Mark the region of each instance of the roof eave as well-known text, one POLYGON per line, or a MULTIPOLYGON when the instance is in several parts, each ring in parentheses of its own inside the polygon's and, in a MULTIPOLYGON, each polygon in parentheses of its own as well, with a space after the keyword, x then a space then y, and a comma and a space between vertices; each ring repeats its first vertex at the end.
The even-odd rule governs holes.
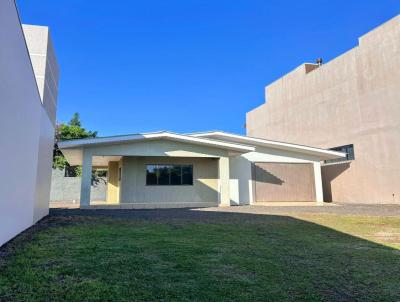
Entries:
POLYGON ((250 141, 260 146, 283 149, 289 151, 297 152, 301 151, 303 153, 311 155, 320 157, 324 160, 338 158, 342 158, 346 157, 346 153, 319 148, 288 143, 273 141, 268 140, 229 133, 216 130, 218 131, 202 132, 194 133, 189 135, 196 137, 203 137, 218 136, 236 138, 250 141))
POLYGON ((191 143, 201 145, 205 145, 217 148, 220 148, 245 153, 250 152, 256 149, 252 146, 244 145, 236 143, 228 142, 223 142, 210 139, 206 138, 199 138, 166 132, 164 133, 155 133, 135 135, 101 138, 84 139, 76 140, 62 141, 58 143, 59 149, 70 149, 83 148, 88 146, 99 145, 104 145, 120 143, 125 143, 130 142, 160 139, 166 139, 178 141, 186 143, 191 143))

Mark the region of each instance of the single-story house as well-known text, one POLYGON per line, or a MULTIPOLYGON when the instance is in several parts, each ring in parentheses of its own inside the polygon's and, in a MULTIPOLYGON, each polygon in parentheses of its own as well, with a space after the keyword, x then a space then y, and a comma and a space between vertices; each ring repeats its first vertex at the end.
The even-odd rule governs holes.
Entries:
POLYGON ((96 207, 90 204, 91 173, 93 168, 108 168, 107 200, 103 203, 111 207, 124 208, 193 207, 243 205, 273 201, 308 201, 323 204, 323 196, 321 174, 321 161, 337 158, 346 157, 345 153, 306 146, 274 141, 217 131, 187 134, 178 134, 164 131, 160 132, 63 141, 59 143, 59 147, 70 165, 82 165, 81 197, 80 202, 81 208, 96 207))

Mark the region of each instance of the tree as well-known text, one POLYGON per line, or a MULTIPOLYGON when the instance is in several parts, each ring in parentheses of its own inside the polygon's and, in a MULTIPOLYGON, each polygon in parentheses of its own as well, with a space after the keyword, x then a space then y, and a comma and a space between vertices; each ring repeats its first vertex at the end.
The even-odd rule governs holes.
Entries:
POLYGON ((74 126, 81 127, 80 116, 78 112, 77 112, 75 113, 74 113, 72 118, 69 123, 70 126, 74 126))
MULTIPOLYGON (((74 113, 72 119, 66 124, 60 124, 56 126, 55 136, 55 140, 53 154, 53 168, 63 169, 67 166, 69 166, 64 156, 58 147, 58 142, 60 141, 76 139, 89 138, 93 138, 97 136, 97 131, 88 131, 83 128, 82 129, 79 113, 74 113)), ((76 170, 77 174, 80 174, 81 168, 77 166, 76 170)))

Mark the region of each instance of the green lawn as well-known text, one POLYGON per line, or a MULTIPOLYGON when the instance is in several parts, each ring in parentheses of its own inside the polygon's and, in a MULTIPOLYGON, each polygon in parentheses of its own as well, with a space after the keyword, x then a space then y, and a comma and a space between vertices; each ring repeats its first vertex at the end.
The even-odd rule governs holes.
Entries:
POLYGON ((400 217, 394 218, 362 217, 313 214, 294 217, 241 214, 233 215, 227 214, 223 218, 197 219, 163 219, 153 220, 98 217, 47 217, 40 230, 29 232, 18 237, 7 246, 0 262, 0 301, 203 301, 400 301, 400 217))

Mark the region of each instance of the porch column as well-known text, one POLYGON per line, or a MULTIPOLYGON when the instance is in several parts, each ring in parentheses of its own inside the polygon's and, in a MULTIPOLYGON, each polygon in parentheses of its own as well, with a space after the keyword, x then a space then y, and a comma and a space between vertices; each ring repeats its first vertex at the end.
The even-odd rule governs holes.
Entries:
POLYGON ((108 171, 107 192, 107 203, 118 203, 119 201, 119 162, 115 161, 110 161, 108 164, 108 171))
POLYGON ((315 162, 313 163, 314 171, 315 190, 316 196, 316 201, 318 205, 323 205, 323 188, 322 183, 321 166, 320 162, 315 162))
POLYGON ((229 157, 220 157, 219 160, 219 168, 218 172, 219 176, 219 206, 230 206, 230 190, 229 186, 230 182, 229 161, 229 157))
POLYGON ((92 173, 92 154, 86 150, 84 148, 83 153, 82 171, 81 184, 80 206, 89 206, 90 204, 91 183, 92 173))

